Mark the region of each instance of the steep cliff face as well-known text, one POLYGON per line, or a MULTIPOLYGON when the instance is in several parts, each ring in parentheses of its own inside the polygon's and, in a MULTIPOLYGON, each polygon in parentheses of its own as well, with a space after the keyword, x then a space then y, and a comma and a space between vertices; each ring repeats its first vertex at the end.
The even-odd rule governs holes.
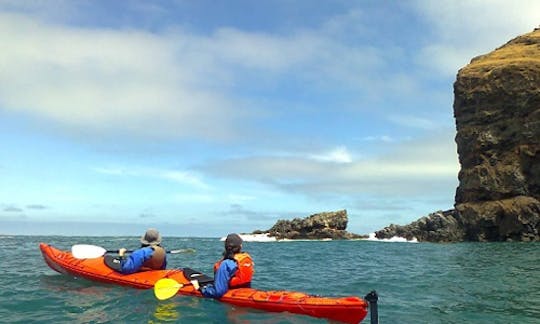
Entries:
POLYGON ((456 191, 454 210, 434 213, 406 226, 392 225, 375 233, 378 238, 388 238, 396 235, 410 238, 415 237, 421 241, 447 242, 458 241, 540 241, 540 45, 540 27, 532 32, 516 38, 492 52, 475 58, 466 66, 459 71, 454 86, 454 114, 457 129, 456 140, 461 168, 459 175, 459 186, 456 191))
POLYGON ((513 240, 540 240, 540 95, 540 28, 530 33, 516 38, 491 53, 473 59, 470 64, 459 71, 454 86, 454 113, 457 131, 456 140, 461 168, 459 175, 459 186, 456 192, 455 207, 465 232, 465 239, 470 240, 490 241, 513 240))

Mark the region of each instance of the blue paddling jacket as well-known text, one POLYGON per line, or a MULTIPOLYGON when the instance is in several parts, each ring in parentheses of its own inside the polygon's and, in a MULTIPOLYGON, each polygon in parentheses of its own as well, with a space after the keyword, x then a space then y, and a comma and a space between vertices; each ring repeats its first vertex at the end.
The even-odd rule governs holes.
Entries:
POLYGON ((166 255, 166 251, 160 246, 155 245, 153 246, 143 247, 132 252, 128 256, 121 260, 121 268, 120 272, 124 274, 129 274, 137 272, 141 270, 154 270, 165 269, 167 264, 166 255))

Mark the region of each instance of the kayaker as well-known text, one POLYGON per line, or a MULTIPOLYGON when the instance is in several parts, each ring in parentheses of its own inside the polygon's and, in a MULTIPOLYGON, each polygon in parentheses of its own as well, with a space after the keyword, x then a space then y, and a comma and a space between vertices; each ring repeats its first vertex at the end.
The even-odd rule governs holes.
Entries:
POLYGON ((149 228, 141 238, 141 248, 138 249, 126 255, 126 249, 124 248, 119 249, 118 257, 114 257, 109 255, 105 255, 105 262, 108 266, 121 273, 126 274, 134 273, 144 269, 152 269, 154 270, 165 269, 167 264, 166 255, 166 250, 161 245, 161 241, 162 239, 159 231, 153 228, 149 228))
POLYGON ((224 245, 225 249, 222 259, 214 264, 214 283, 201 287, 196 279, 191 282, 196 289, 200 290, 203 296, 211 298, 221 298, 229 289, 233 288, 250 287, 252 278, 254 271, 254 263, 250 255, 246 252, 242 252, 242 238, 237 234, 232 233, 227 236, 224 245))

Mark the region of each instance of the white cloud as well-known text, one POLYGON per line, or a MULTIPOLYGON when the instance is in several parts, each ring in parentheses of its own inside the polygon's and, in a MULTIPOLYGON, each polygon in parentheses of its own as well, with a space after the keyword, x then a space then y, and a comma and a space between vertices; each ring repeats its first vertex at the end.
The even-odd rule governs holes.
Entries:
POLYGON ((452 132, 440 132, 422 140, 403 142, 392 151, 385 155, 346 163, 327 163, 327 160, 313 159, 314 154, 308 154, 306 159, 297 155, 263 156, 249 157, 218 161, 200 170, 209 174, 209 176, 249 180, 311 196, 332 194, 359 195, 411 195, 425 192, 425 188, 436 185, 441 186, 456 183, 459 169, 452 132))
POLYGON ((233 95, 235 87, 241 87, 243 82, 250 82, 249 75, 257 74, 257 79, 286 77, 291 74, 312 86, 354 87, 360 90, 371 83, 369 75, 383 64, 380 51, 370 47, 349 46, 318 30, 292 31, 288 36, 249 32, 228 28, 219 29, 208 36, 199 36, 174 28, 162 34, 138 30, 95 28, 83 28, 51 24, 31 16, 0 13, 0 42, 8 45, 0 53, 0 104, 2 108, 44 119, 75 132, 109 134, 136 135, 143 138, 197 138, 215 140, 235 138, 248 129, 238 124, 250 124, 246 119, 255 117, 261 105, 246 105, 250 98, 233 95))
POLYGON ((182 43, 183 39, 172 39, 170 35, 160 36, 146 32, 99 29, 90 30, 50 25, 18 15, 0 14, 0 43, 9 44, 0 53, 0 103, 3 108, 42 117, 73 129, 82 128, 95 132, 107 132, 136 133, 140 136, 161 137, 174 137, 197 136, 216 139, 234 136, 234 121, 243 118, 242 110, 231 110, 235 104, 234 99, 225 97, 218 91, 199 86, 212 72, 205 70, 192 70, 197 64, 178 60, 178 43, 182 43))
POLYGON ((176 182, 190 185, 197 188, 206 189, 211 188, 197 176, 190 172, 182 171, 174 171, 166 170, 164 171, 160 170, 154 171, 156 170, 150 172, 151 174, 154 173, 158 176, 164 179, 170 180, 176 182))
POLYGON ((386 135, 379 135, 377 136, 367 136, 360 139, 360 140, 370 142, 380 142, 391 143, 396 141, 396 139, 390 136, 386 135))
POLYGON ((400 125, 408 127, 421 129, 426 130, 432 130, 437 129, 438 125, 430 119, 407 115, 391 115, 387 117, 391 122, 400 125))
POLYGON ((518 0, 514 1, 498 0, 485 1, 481 0, 460 1, 450 0, 433 1, 427 0, 417 0, 416 5, 417 10, 433 28, 432 33, 432 41, 419 52, 418 62, 448 76, 454 76, 460 68, 466 65, 473 57, 490 52, 515 37, 533 30, 540 23, 540 2, 535 0, 518 0))
POLYGON ((352 162, 352 158, 346 147, 338 147, 326 153, 322 154, 315 154, 308 156, 312 159, 319 161, 325 162, 344 163, 350 163, 352 162))

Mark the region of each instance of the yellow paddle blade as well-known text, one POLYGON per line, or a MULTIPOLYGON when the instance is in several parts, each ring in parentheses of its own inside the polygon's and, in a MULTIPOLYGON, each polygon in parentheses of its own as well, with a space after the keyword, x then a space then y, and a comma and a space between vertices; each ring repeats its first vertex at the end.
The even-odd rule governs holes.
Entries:
POLYGON ((164 300, 173 297, 177 293, 179 289, 183 287, 183 284, 177 282, 176 280, 168 278, 165 278, 158 280, 154 286, 154 293, 157 299, 164 300))

